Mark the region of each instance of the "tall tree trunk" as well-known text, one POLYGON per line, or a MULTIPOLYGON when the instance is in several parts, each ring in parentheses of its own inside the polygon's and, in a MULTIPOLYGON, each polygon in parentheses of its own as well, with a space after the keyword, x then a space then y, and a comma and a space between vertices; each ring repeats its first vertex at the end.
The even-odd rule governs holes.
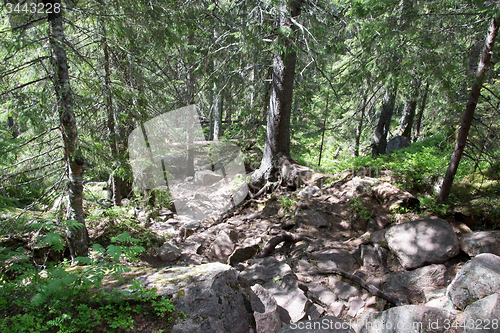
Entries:
POLYGON ((328 110, 329 96, 327 95, 325 110, 324 119, 322 129, 322 135, 321 140, 319 157, 318 162, 318 167, 320 167, 321 163, 323 147, 324 143, 324 139, 326 128, 326 124, 328 116, 328 110))
POLYGON ((461 123, 461 126, 458 133, 455 148, 451 158, 451 161, 446 172, 441 189, 438 195, 437 203, 443 203, 447 201, 455 175, 465 147, 468 135, 473 119, 476 106, 480 95, 480 91, 485 78, 487 69, 490 65, 491 57, 493 52, 494 42, 498 32, 500 21, 500 15, 499 17, 493 18, 487 35, 482 54, 470 94, 461 123))
MULTIPOLYGON (((261 184, 265 181, 273 181, 277 180, 279 176, 277 172, 283 162, 283 159, 288 160, 290 156, 290 124, 291 110, 293 98, 293 88, 297 55, 293 48, 292 41, 286 38, 280 41, 284 47, 284 53, 277 52, 273 55, 273 64, 270 103, 267 125, 267 132, 263 156, 261 164, 254 176, 254 183, 261 184)), ((291 17, 298 17, 301 12, 302 0, 295 0, 290 2, 290 9, 291 17)), ((284 14, 280 14, 280 27, 288 26, 295 32, 296 28, 290 19, 284 17, 284 14)), ((277 37, 280 39, 285 37, 277 37)), ((288 175, 280 175, 284 177, 288 175)))
MULTIPOLYGON (((194 167, 194 151, 193 147, 194 139, 194 120, 190 111, 187 124, 188 127, 187 132, 187 163, 186 176, 194 176, 195 172, 194 167)), ((193 63, 193 59, 190 48, 188 47, 189 57, 188 55, 187 78, 187 105, 194 104, 194 84, 193 63)), ((188 46, 193 45, 194 45, 194 35, 191 31, 188 36, 188 46)))
MULTIPOLYGON (((218 141, 219 137, 221 136, 222 126, 222 108, 223 106, 222 95, 221 91, 217 91, 215 92, 214 101, 214 130, 213 139, 214 141, 218 141)), ((216 89, 217 88, 215 82, 214 85, 214 89, 216 89)))
MULTIPOLYGON (((400 125, 400 135, 409 138, 411 141, 411 136, 417 103, 418 93, 420 85, 420 82, 418 78, 414 77, 410 83, 410 92, 406 100, 404 105, 403 114, 400 125)), ((412 72, 413 76, 415 74, 412 72)))
MULTIPOLYGON (((364 120, 367 101, 367 92, 363 95, 362 99, 361 112, 360 120, 359 120, 356 132, 354 150, 354 156, 357 157, 359 156, 360 141, 362 133, 363 126, 364 120)), ((368 91, 368 86, 367 89, 368 91)))
POLYGON ((372 156, 377 157, 381 154, 385 154, 387 145, 387 135, 389 131, 390 123, 394 109, 397 90, 397 83, 393 83, 393 78, 388 81, 385 94, 381 112, 379 120, 377 126, 375 130, 374 141, 372 145, 372 156))
POLYGON ((415 142, 417 141, 420 134, 422 118, 423 118, 423 114, 425 109, 427 99, 429 86, 429 82, 427 80, 426 84, 422 98, 421 105, 418 113, 417 114, 416 118, 415 135, 413 141, 415 142))
POLYGON ((115 173, 119 166, 118 137, 116 129, 116 113, 113 106, 113 101, 111 89, 111 75, 110 66, 109 47, 107 43, 106 30, 104 23, 102 24, 103 32, 104 64, 105 74, 106 105, 107 113, 107 125, 109 133, 109 140, 112 156, 114 161, 113 170, 110 176, 109 185, 111 197, 114 206, 121 206, 121 178, 115 173))
MULTIPOLYGON (((68 69, 67 55, 64 46, 66 44, 63 27, 62 5, 61 11, 48 14, 48 20, 50 27, 50 43, 52 50, 52 63, 54 70, 54 84, 58 105, 65 158, 68 169, 69 181, 69 203, 67 211, 67 220, 76 220, 82 227, 74 228, 67 228, 66 233, 71 256, 73 259, 79 256, 87 256, 88 252, 89 241, 87 229, 85 223, 82 203, 83 199, 83 167, 84 161, 83 157, 78 149, 78 135, 77 124, 73 109, 73 96, 68 69)), ((53 9, 55 4, 60 4, 60 0, 43 0, 45 5, 51 4, 53 9)))

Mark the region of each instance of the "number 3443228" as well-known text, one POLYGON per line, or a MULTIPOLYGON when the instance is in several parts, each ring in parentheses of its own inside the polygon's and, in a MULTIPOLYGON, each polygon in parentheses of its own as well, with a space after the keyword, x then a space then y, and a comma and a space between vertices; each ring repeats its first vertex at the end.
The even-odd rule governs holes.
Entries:
POLYGON ((7 13, 23 13, 40 14, 44 14, 59 13, 61 10, 61 4, 56 2, 55 4, 49 3, 46 4, 42 3, 24 3, 23 5, 19 4, 19 3, 15 5, 8 2, 5 6, 7 10, 7 13))

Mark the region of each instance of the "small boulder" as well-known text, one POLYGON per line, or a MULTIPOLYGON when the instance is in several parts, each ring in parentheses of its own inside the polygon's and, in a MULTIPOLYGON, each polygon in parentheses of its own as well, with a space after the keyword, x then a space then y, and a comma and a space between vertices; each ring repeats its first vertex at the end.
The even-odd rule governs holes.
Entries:
POLYGON ((467 233, 461 236, 460 241, 460 248, 471 257, 477 256, 478 254, 485 253, 491 253, 500 256, 500 231, 481 231, 475 232, 467 233))
POLYGON ((246 241, 241 245, 235 248, 235 249, 228 259, 228 263, 232 266, 236 265, 238 263, 249 259, 256 255, 260 251, 260 247, 259 243, 262 241, 260 237, 256 239, 251 239, 246 241))
POLYGON ((287 263, 278 261, 276 258, 272 257, 266 257, 268 258, 251 260, 251 265, 240 273, 240 276, 248 280, 251 285, 258 283, 264 283, 268 281, 278 280, 293 273, 290 267, 287 263))
POLYGON ((453 319, 452 315, 447 310, 432 307, 417 305, 398 306, 382 312, 371 312, 363 316, 360 320, 356 322, 357 327, 361 333, 397 333, 420 332, 433 332, 437 333, 445 332, 445 319, 451 323, 453 319))
POLYGON ((303 199, 306 200, 319 195, 320 189, 318 186, 306 186, 305 188, 299 191, 298 196, 303 199))
POLYGON ((461 319, 462 324, 465 326, 463 333, 482 332, 500 332, 500 293, 495 293, 471 304, 466 308, 461 319))
POLYGON ((229 235, 224 231, 220 231, 217 237, 210 247, 210 249, 207 254, 207 257, 212 261, 216 261, 226 263, 233 250, 235 246, 232 241, 229 235))
POLYGON ((408 147, 410 147, 411 143, 410 139, 408 137, 402 136, 395 136, 388 141, 387 146, 387 154, 389 154, 394 151, 395 151, 408 147))
POLYGON ((342 249, 331 248, 311 253, 311 260, 315 261, 320 268, 328 268, 328 266, 333 266, 348 271, 353 271, 360 267, 359 266, 355 258, 347 251, 342 249))
POLYGON ((478 255, 465 264, 447 288, 447 295, 455 306, 459 309, 463 310, 470 304, 484 297, 500 292, 500 257, 493 254, 486 253, 478 255))
POLYGON ((168 262, 172 262, 178 259, 181 255, 181 251, 178 247, 174 245, 169 242, 165 242, 158 250, 157 255, 162 261, 168 262))
POLYGON ((402 266, 406 269, 412 269, 420 267, 427 264, 442 263, 458 254, 459 250, 458 240, 453 229, 446 221, 436 217, 429 217, 396 225, 388 229, 385 234, 385 238, 390 249, 399 260, 402 266))
POLYGON ((224 177, 219 173, 214 172, 210 170, 200 170, 195 173, 195 177, 194 182, 196 185, 209 186, 223 179, 224 177))
POLYGON ((256 324, 256 333, 263 333, 274 332, 282 327, 277 303, 273 296, 259 284, 256 284, 250 288, 253 292, 251 295, 251 306, 253 311, 256 324))
POLYGON ((306 311, 309 301, 302 290, 298 286, 298 282, 292 276, 288 275, 278 281, 264 284, 263 286, 275 299, 279 307, 281 321, 286 323, 291 322, 296 322, 303 319, 306 315, 306 311))
POLYGON ((312 225, 319 229, 327 229, 330 227, 330 223, 323 217, 321 213, 315 210, 305 210, 299 215, 304 216, 305 214, 305 217, 308 222, 307 224, 312 225))

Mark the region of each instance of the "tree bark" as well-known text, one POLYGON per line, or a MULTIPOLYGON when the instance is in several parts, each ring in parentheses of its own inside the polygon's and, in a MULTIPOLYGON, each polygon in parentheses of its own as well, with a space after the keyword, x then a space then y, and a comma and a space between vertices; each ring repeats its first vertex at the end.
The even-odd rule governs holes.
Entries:
POLYGON ((111 75, 110 66, 109 47, 107 43, 106 32, 106 28, 103 23, 103 38, 104 58, 105 80, 106 99, 107 119, 107 125, 109 133, 109 140, 112 156, 114 161, 113 170, 110 176, 109 183, 111 198, 114 206, 121 206, 121 178, 115 174, 119 166, 118 137, 116 129, 116 113, 113 106, 113 101, 111 89, 111 75))
MULTIPOLYGON (((194 135, 194 120, 190 112, 187 123, 187 149, 187 163, 186 176, 194 176, 195 172, 194 167, 194 151, 193 147, 194 135)), ((188 47, 189 57, 188 55, 187 76, 187 105, 194 104, 194 76, 192 68, 193 64, 193 58, 191 54, 191 51, 188 47)), ((194 35, 191 31, 188 36, 188 45, 194 45, 194 35)))
MULTIPOLYGON (((82 225, 77 228, 67 228, 66 233, 71 256, 73 259, 79 256, 87 256, 88 252, 89 241, 87 229, 85 225, 82 202, 83 200, 83 169, 84 159, 78 149, 78 135, 77 124, 73 109, 73 96, 68 69, 67 55, 63 45, 66 43, 63 29, 63 25, 62 6, 61 11, 48 14, 48 20, 50 28, 49 35, 50 43, 52 51, 52 63, 54 70, 54 85, 57 98, 63 143, 64 155, 68 170, 69 182, 69 203, 67 211, 67 220, 75 220, 82 225)), ((51 4, 60 4, 60 0, 44 0, 44 5, 51 4)))
POLYGON ((318 167, 320 167, 321 163, 323 147, 324 143, 324 139, 326 127, 326 123, 328 116, 328 108, 329 96, 327 95, 326 105, 325 110, 324 119, 322 129, 322 136, 321 140, 319 157, 318 162, 318 167))
MULTIPOLYGON (((213 139, 214 141, 218 141, 219 137, 221 136, 222 124, 222 96, 220 91, 215 91, 214 102, 214 128, 213 139)), ((214 89, 216 89, 217 88, 215 82, 214 85, 214 89)))
POLYGON ((427 81, 425 86, 421 104, 419 111, 417 114, 416 118, 415 135, 413 141, 415 142, 417 141, 420 134, 422 118, 423 118, 423 114, 425 109, 427 99, 429 86, 429 82, 427 81))
POLYGON ((387 145, 387 135, 389 131, 390 123, 394 109, 397 90, 397 84, 392 82, 393 79, 390 79, 387 84, 384 99, 380 116, 375 132, 374 139, 372 146, 372 156, 377 157, 381 154, 385 154, 387 145))
POLYGON ((411 136, 417 103, 418 93, 420 85, 420 82, 418 78, 414 77, 410 83, 410 93, 406 100, 404 105, 403 114, 400 125, 400 135, 409 138, 411 141, 411 136))
MULTIPOLYGON (((264 151, 262 161, 260 167, 254 175, 253 183, 262 185, 267 181, 275 181, 280 176, 277 172, 282 162, 289 159, 290 155, 290 124, 291 110, 293 98, 293 88, 295 73, 295 68, 297 55, 293 48, 293 41, 284 37, 277 37, 280 39, 285 38, 280 41, 284 48, 284 53, 276 52, 273 57, 272 77, 270 103, 267 125, 267 131, 264 151)), ((290 3, 290 9, 291 17, 299 17, 301 12, 302 0, 295 0, 290 3)), ((282 16, 280 18, 280 27, 289 26, 295 34, 296 27, 290 20, 282 16)))
POLYGON ((361 116, 357 126, 355 139, 354 152, 354 156, 357 157, 359 156, 360 141, 362 133, 362 131, 364 120, 367 101, 367 93, 364 93, 362 99, 361 112, 361 116))
POLYGON ((486 39, 479 64, 469 97, 461 123, 461 126, 458 133, 455 148, 449 165, 444 178, 442 186, 437 199, 437 203, 443 203, 447 201, 455 175, 465 147, 469 131, 473 120, 474 114, 479 97, 481 88, 485 78, 487 69, 490 65, 491 58, 493 51, 494 42, 498 32, 500 21, 500 16, 492 19, 486 39))

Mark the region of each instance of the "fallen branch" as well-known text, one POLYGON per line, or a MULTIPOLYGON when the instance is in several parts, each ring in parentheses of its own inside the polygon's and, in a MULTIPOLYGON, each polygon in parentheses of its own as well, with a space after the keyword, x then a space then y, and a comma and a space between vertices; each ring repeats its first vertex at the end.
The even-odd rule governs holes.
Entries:
POLYGON ((312 240, 308 237, 302 235, 298 235, 287 232, 284 232, 274 237, 270 240, 268 242, 262 250, 261 253, 256 256, 258 258, 263 258, 269 256, 273 252, 277 245, 281 243, 282 242, 290 242, 294 243, 305 240, 310 241, 312 240))
POLYGON ((367 283, 361 278, 357 276, 338 268, 331 268, 329 269, 324 269, 313 271, 312 270, 311 274, 319 274, 328 275, 332 274, 339 275, 357 284, 361 287, 369 292, 374 295, 380 297, 397 306, 405 305, 400 300, 392 296, 385 293, 373 285, 367 283))

